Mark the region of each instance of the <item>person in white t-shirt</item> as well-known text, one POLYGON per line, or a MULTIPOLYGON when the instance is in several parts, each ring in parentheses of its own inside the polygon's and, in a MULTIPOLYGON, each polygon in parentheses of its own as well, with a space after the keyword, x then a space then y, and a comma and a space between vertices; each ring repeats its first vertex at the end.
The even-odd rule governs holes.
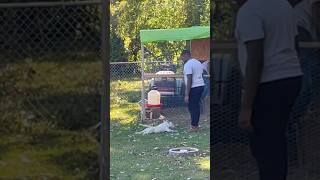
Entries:
POLYGON ((203 68, 201 62, 196 59, 192 58, 189 50, 184 50, 181 55, 180 59, 184 62, 183 75, 184 73, 184 80, 186 88, 185 92, 185 96, 184 100, 188 105, 188 109, 190 113, 191 117, 191 127, 190 131, 193 132, 198 131, 199 126, 198 125, 200 117, 200 102, 201 98, 204 88, 204 81, 202 76, 203 74, 203 68))
POLYGON ((203 70, 204 70, 206 74, 209 74, 209 61, 207 60, 202 62, 203 70))
POLYGON ((302 75, 300 64, 296 50, 295 41, 297 34, 297 29, 293 9, 287 0, 236 0, 240 6, 237 16, 235 35, 238 42, 238 54, 240 66, 244 79, 244 88, 239 117, 239 124, 242 129, 248 132, 251 151, 253 156, 256 160, 259 170, 260 180, 285 180, 287 175, 287 164, 286 127, 292 107, 300 91, 302 75))
POLYGON ((204 113, 205 103, 205 98, 209 95, 211 94, 209 93, 210 87, 210 77, 207 76, 210 75, 209 68, 209 60, 204 60, 206 61, 202 61, 203 71, 203 76, 205 87, 204 85, 204 90, 201 97, 201 103, 200 110, 201 108, 201 113, 204 113))
MULTIPOLYGON (((293 4, 295 17, 297 22, 298 30, 298 42, 320 41, 320 17, 318 12, 320 11, 320 0, 301 0, 298 2, 292 3, 292 0, 288 0, 293 4)), ((295 108, 299 109, 299 113, 298 116, 301 117, 306 113, 313 97, 312 88, 312 69, 320 69, 314 65, 319 61, 319 53, 317 53, 317 49, 305 48, 299 47, 299 55, 301 63, 303 74, 304 72, 301 94, 297 100, 304 103, 297 103, 297 106, 295 108)))
POLYGON ((320 11, 320 0, 302 0, 294 6, 294 11, 297 22, 297 26, 307 32, 312 40, 320 40, 320 14, 319 9, 320 11))

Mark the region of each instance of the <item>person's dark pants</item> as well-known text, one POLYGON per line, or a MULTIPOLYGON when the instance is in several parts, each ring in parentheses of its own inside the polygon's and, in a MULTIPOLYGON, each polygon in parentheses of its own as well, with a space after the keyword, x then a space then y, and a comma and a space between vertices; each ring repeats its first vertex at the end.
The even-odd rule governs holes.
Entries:
POLYGON ((209 93, 210 87, 210 81, 209 77, 203 77, 205 85, 204 88, 203 92, 201 96, 200 105, 200 113, 202 114, 204 113, 205 105, 205 98, 209 95, 211 94, 209 93))
POLYGON ((201 98, 204 88, 204 86, 199 86, 201 87, 197 87, 191 88, 189 95, 189 98, 188 107, 191 117, 191 125, 194 126, 198 126, 199 121, 200 117, 200 102, 201 98))
POLYGON ((287 173, 287 149, 286 130, 286 126, 290 116, 290 112, 299 93, 300 92, 302 77, 294 77, 260 84, 253 106, 252 123, 254 131, 253 133, 249 134, 250 145, 252 154, 256 160, 258 167, 260 176, 260 180, 285 180, 287 173))

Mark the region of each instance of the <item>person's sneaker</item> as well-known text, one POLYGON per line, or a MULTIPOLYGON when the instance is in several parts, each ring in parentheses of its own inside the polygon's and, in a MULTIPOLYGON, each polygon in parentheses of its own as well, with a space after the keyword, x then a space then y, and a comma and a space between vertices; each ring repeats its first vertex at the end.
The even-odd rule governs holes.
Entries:
POLYGON ((190 127, 189 132, 198 132, 199 131, 199 127, 197 126, 191 126, 191 129, 190 127))

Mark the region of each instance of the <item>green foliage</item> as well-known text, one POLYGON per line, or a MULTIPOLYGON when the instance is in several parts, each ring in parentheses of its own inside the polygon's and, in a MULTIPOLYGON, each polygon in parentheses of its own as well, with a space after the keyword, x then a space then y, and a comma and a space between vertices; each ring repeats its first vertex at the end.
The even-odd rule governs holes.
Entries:
POLYGON ((110 62, 115 62, 119 61, 120 62, 124 62, 128 61, 127 59, 127 55, 126 51, 124 47, 124 43, 122 39, 116 34, 113 32, 111 32, 110 37, 110 50, 112 53, 110 55, 110 62))
POLYGON ((234 37, 234 30, 233 32, 235 22, 236 10, 237 6, 236 6, 229 1, 215 1, 211 3, 212 9, 213 11, 211 17, 212 17, 213 25, 213 32, 212 34, 214 39, 223 40, 230 39, 234 37))
MULTIPOLYGON (((210 0, 199 0, 195 1, 191 0, 181 0, 175 1, 165 0, 161 1, 155 0, 146 0, 142 1, 136 0, 125 0, 123 1, 116 1, 111 4, 111 34, 117 34, 122 39, 129 61, 138 61, 140 58, 140 45, 139 34, 140 30, 145 29, 173 28, 188 27, 198 25, 209 25, 210 15, 210 0)), ((173 60, 177 60, 177 55, 185 46, 185 42, 162 42, 164 43, 151 44, 147 47, 157 56, 164 59, 173 60)))

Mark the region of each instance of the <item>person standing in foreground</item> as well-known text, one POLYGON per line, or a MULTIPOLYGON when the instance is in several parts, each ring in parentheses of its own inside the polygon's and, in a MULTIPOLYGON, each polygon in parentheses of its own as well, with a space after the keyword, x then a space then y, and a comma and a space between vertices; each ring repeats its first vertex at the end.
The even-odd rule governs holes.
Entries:
POLYGON ((297 33, 297 28, 294 17, 293 9, 287 0, 236 0, 240 6, 237 16, 237 21, 235 35, 238 42, 239 61, 242 73, 244 76, 244 87, 239 118, 239 124, 242 129, 248 132, 251 151, 258 165, 260 180, 285 180, 287 175, 287 153, 286 126, 290 116, 290 112, 300 91, 302 75, 301 69, 295 45, 295 40, 297 33))
POLYGON ((190 131, 195 132, 199 130, 199 126, 198 125, 200 117, 200 102, 201 98, 204 88, 204 81, 202 76, 203 72, 203 67, 200 61, 197 60, 192 58, 189 50, 184 50, 181 55, 180 59, 184 62, 184 67, 183 71, 185 84, 186 88, 185 92, 185 96, 184 100, 188 105, 188 109, 190 113, 191 117, 191 127, 190 131))

